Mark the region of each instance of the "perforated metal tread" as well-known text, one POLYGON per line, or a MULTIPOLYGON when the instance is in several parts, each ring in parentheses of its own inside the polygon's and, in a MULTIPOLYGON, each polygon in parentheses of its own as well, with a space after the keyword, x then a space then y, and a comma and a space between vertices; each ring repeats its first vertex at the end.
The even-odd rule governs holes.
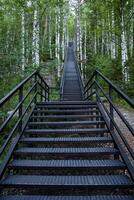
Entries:
POLYGON ((40 105, 86 105, 84 104, 88 105, 86 104, 95 105, 96 105, 96 103, 88 101, 51 101, 47 102, 37 102, 36 106, 37 104, 37 106, 40 105))
POLYGON ((28 129, 24 132, 27 133, 57 133, 55 134, 60 133, 65 133, 72 134, 77 133, 75 134, 82 133, 105 133, 109 132, 108 129, 102 128, 91 128, 77 129, 71 128, 73 129, 28 129))
POLYGON ((21 187, 32 187, 30 188, 36 187, 43 188, 43 189, 48 187, 49 188, 50 186, 58 189, 67 189, 71 188, 78 189, 90 189, 104 189, 104 190, 112 188, 112 189, 117 188, 133 188, 134 186, 134 184, 127 176, 123 175, 109 175, 89 176, 45 176, 25 175, 9 175, 5 180, 1 181, 1 185, 21 187))
POLYGON ((98 196, 34 196, 31 195, 27 196, 0 196, 0 200, 134 200, 134 196, 125 196, 127 195, 123 196, 119 195, 117 196, 113 195, 115 196, 100 196, 102 195, 98 196))
POLYGON ((57 108, 59 109, 47 109, 49 110, 45 109, 36 109, 32 112, 36 113, 39 112, 45 112, 43 113, 48 112, 54 112, 52 113, 56 112, 60 113, 61 112, 62 113, 63 112, 67 113, 70 112, 68 113, 73 112, 89 112, 94 111, 92 112, 99 111, 98 108, 92 109, 93 108, 88 108, 84 109, 86 108, 80 109, 63 109, 57 108))
POLYGON ((38 155, 45 154, 75 154, 82 155, 80 154, 93 155, 102 155, 100 154, 105 155, 117 154, 120 152, 117 149, 108 147, 104 147, 88 148, 70 148, 72 147, 68 148, 29 148, 25 147, 27 148, 20 148, 14 152, 16 153, 14 154, 35 154, 33 155, 40 154, 38 155))
POLYGON ((39 119, 37 118, 44 119, 69 119, 67 118, 72 119, 78 119, 93 118, 99 118, 103 116, 99 115, 93 115, 95 114, 91 115, 85 115, 87 114, 83 115, 42 115, 44 116, 41 115, 31 116, 31 119, 39 119))
POLYGON ((77 105, 73 104, 75 105, 70 105, 64 104, 66 105, 61 104, 55 105, 43 104, 45 105, 36 105, 35 109, 40 108, 45 108, 43 109, 49 108, 53 108, 51 109, 56 108, 56 109, 59 108, 57 109, 64 108, 70 108, 68 109, 72 108, 70 109, 81 108, 98 108, 97 105, 93 104, 89 104, 77 105))
POLYGON ((37 126, 52 125, 56 126, 61 125, 92 125, 101 124, 105 124, 105 122, 103 121, 61 121, 59 122, 55 121, 57 122, 51 121, 53 122, 29 122, 28 125, 33 126, 37 126))
POLYGON ((46 169, 44 168, 50 169, 54 168, 55 169, 57 168, 62 169, 67 168, 67 169, 71 168, 76 169, 82 168, 94 169, 125 169, 126 167, 124 163, 118 160, 13 160, 9 165, 10 168, 29 169, 31 168, 36 169, 46 169))
POLYGON ((104 143, 109 143, 113 142, 113 139, 110 137, 61 137, 47 138, 49 137, 45 138, 41 137, 42 138, 38 137, 35 138, 33 137, 29 138, 25 138, 21 139, 21 142, 33 143, 32 142, 37 144, 38 142, 41 143, 48 143, 46 144, 53 143, 66 143, 70 142, 77 143, 99 143, 97 142, 104 143))
POLYGON ((97 110, 85 109, 67 109, 69 110, 65 109, 59 109, 61 108, 57 109, 48 109, 50 110, 44 109, 45 110, 41 109, 38 109, 33 111, 33 114, 38 113, 88 113, 95 112, 93 113, 98 112, 100 111, 96 109, 97 110))

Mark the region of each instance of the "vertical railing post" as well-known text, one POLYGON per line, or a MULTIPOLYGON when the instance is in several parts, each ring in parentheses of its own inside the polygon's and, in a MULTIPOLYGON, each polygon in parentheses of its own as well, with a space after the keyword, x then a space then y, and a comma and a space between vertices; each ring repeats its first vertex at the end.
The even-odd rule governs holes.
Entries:
POLYGON ((48 102, 50 99, 50 88, 48 86, 48 102))
MULTIPOLYGON (((22 85, 19 90, 19 104, 23 99, 23 85, 22 85)), ((18 114, 19 120, 22 116, 23 112, 23 104, 21 104, 19 108, 19 112, 18 114)), ((22 124, 22 118, 19 124, 19 129, 20 133, 22 130, 22 126, 23 122, 22 124)))
MULTIPOLYGON (((37 74, 36 72, 35 75, 34 82, 37 83, 37 74)), ((34 101, 35 105, 37 102, 37 96, 36 94, 34 101)), ((35 86, 35 95, 37 92, 37 84, 35 86)))
POLYGON ((89 92, 89 90, 87 90, 86 95, 86 100, 88 100, 89 92))
MULTIPOLYGON (((98 75, 96 71, 95 73, 95 82, 96 80, 95 84, 96 96, 96 102, 98 105, 99 101, 99 96, 98 98, 99 93, 99 89, 97 84, 98 82, 98 75)), ((96 111, 96 115, 99 115, 99 113, 100 112, 96 111)), ((97 117, 96 120, 99 121, 99 117, 97 117)), ((99 128, 99 125, 97 123, 97 128, 99 128)), ((102 134, 101 136, 103 136, 102 134)))
MULTIPOLYGON (((93 93, 93 85, 90 90, 90 95, 94 94, 93 93)), ((93 101, 93 96, 89 97, 91 98, 91 101, 93 101)))
MULTIPOLYGON (((114 121, 114 110, 112 105, 110 101, 110 106, 109 104, 110 108, 109 106, 110 111, 110 115, 112 119, 110 119, 110 132, 113 133, 114 131, 114 126, 112 120, 113 119, 114 121)), ((109 97, 112 102, 113 100, 112 91, 112 87, 113 86, 109 85, 109 97)), ((119 155, 115 155, 114 157, 115 161, 117 159, 119 159, 119 155)), ((117 148, 116 142, 115 144, 114 142, 114 147, 117 148)))
POLYGON ((85 93, 86 88, 84 88, 84 100, 85 100, 87 96, 87 92, 85 93))
POLYGON ((45 103, 47 100, 47 85, 45 83, 45 103))
POLYGON ((43 90, 42 85, 43 87, 43 82, 41 78, 41 95, 40 99, 42 103, 43 99, 43 90))
POLYGON ((99 97, 98 99, 97 93, 99 95, 98 91, 98 87, 96 83, 99 83, 98 82, 98 75, 96 71, 95 74, 95 81, 96 81, 95 85, 96 95, 96 101, 98 104, 99 101, 99 97))
MULTIPOLYGON (((110 109, 109 107, 110 111, 110 115, 112 118, 113 120, 114 118, 114 110, 112 105, 110 102, 110 109)), ((112 90, 112 88, 110 84, 109 87, 109 97, 111 101, 113 101, 112 90)), ((110 130, 113 131, 114 129, 113 123, 111 119, 110 120, 110 130)))

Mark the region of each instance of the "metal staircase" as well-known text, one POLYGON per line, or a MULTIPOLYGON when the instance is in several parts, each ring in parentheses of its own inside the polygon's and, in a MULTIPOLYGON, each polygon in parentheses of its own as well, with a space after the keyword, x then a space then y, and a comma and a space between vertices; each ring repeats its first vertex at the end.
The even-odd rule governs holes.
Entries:
POLYGON ((127 127, 133 136, 134 132, 133 128, 114 104, 112 97, 112 90, 116 92, 128 103, 134 108, 134 102, 128 97, 99 72, 95 71, 88 83, 84 87, 80 79, 80 75, 76 65, 72 44, 70 42, 68 53, 67 62, 64 71, 64 77, 62 82, 61 95, 61 100, 57 101, 49 101, 49 87, 37 71, 35 72, 20 84, 11 92, 6 97, 0 101, 1 109, 16 93, 19 94, 19 101, 13 113, 2 123, 0 131, 4 133, 5 128, 18 110, 18 120, 10 132, 5 138, 4 142, 0 150, 0 154, 2 162, 0 170, 0 178, 1 176, 0 187, 1 193, 0 200, 93 200, 134 200, 134 176, 133 159, 134 155, 131 146, 127 141, 114 119, 114 112, 117 112, 119 116, 127 127), (99 78, 104 80, 108 86, 109 94, 105 93, 99 81, 99 78), (102 100, 102 93, 109 103, 109 110, 102 100), (27 83, 30 88, 24 96, 24 87, 27 83), (28 97, 29 103, 23 104, 28 97))

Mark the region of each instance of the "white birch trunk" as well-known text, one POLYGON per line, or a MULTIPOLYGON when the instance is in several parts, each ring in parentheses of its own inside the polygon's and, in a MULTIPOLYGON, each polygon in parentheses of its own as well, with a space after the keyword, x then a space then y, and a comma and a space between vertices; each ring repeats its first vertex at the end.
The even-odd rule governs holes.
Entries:
POLYGON ((63 21, 63 29, 62 42, 62 60, 64 60, 65 56, 65 18, 63 21))
POLYGON ((122 42, 121 46, 122 54, 122 70, 123 78, 125 82, 128 82, 129 77, 128 72, 128 66, 125 65, 128 58, 127 49, 127 44, 125 35, 124 24, 124 19, 122 15, 122 36, 121 34, 122 42))
POLYGON ((59 25, 60 24, 59 17, 59 8, 57 8, 56 24, 56 31, 55 29, 56 33, 55 32, 56 36, 56 50, 55 48, 56 53, 57 65, 57 75, 59 79, 60 77, 60 40, 59 25))
POLYGON ((22 62, 21 60, 22 66, 22 71, 26 70, 25 69, 25 15, 23 10, 22 13, 22 20, 21 18, 22 22, 21 26, 22 28, 22 33, 21 37, 22 41, 22 62))
POLYGON ((96 49, 97 43, 97 38, 96 33, 95 31, 94 40, 94 53, 97 54, 97 47, 96 49))
POLYGON ((85 19, 84 29, 85 29, 84 42, 84 58, 86 61, 87 57, 87 24, 85 19))
MULTIPOLYGON (((115 40, 115 34, 112 33, 111 36, 111 58, 115 59, 116 57, 116 53, 115 40)), ((112 30, 114 30, 114 23, 115 25, 114 19, 114 15, 113 10, 111 14, 112 14, 112 30)))
MULTIPOLYGON (((52 38, 51 25, 51 10, 49 13, 49 47, 50 59, 54 58, 53 57, 52 52, 52 38)), ((51 8, 50 7, 50 9, 51 9, 51 8)))
POLYGON ((33 57, 32 55, 33 61, 33 65, 35 65, 39 66, 40 61, 39 50, 39 33, 40 29, 39 25, 38 12, 36 9, 34 12, 33 28, 33 51, 32 53, 33 57))

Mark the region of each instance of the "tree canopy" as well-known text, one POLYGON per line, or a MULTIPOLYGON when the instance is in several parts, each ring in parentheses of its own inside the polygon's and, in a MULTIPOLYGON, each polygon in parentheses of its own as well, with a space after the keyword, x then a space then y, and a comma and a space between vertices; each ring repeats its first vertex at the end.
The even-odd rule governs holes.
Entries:
MULTIPOLYGON (((76 47, 76 52, 79 64, 83 73, 83 79, 87 80, 95 68, 99 68, 104 73, 111 79, 120 85, 129 92, 130 95, 133 95, 132 88, 134 84, 134 4, 134 0, 52 0, 0 0, 0 61, 0 68, 1 72, 0 79, 1 84, 12 78, 13 82, 24 76, 28 73, 38 68, 45 68, 47 62, 52 62, 54 72, 57 80, 61 77, 66 48, 69 40, 73 40, 76 47)), ((2 95, 6 90, 1 90, 2 95)))

